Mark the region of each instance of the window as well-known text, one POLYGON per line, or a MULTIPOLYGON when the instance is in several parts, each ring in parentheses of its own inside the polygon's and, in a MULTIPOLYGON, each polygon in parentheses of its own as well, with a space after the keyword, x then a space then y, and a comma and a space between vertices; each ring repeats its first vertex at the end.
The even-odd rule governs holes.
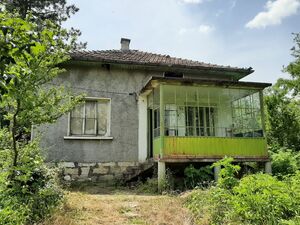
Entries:
POLYGON ((208 107, 186 106, 178 106, 171 104, 167 104, 165 108, 165 135, 168 136, 215 136, 215 125, 216 107, 208 107))
POLYGON ((109 136, 110 130, 110 99, 95 99, 87 98, 84 103, 75 107, 70 114, 70 127, 69 134, 75 136, 109 136))

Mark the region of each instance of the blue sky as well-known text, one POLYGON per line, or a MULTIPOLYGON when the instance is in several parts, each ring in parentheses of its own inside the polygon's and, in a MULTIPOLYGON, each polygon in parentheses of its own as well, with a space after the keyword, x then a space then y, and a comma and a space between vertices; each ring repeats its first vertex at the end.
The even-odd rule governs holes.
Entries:
POLYGON ((293 45, 292 32, 300 32, 300 0, 274 0, 270 1, 260 0, 153 0, 91 0, 87 1, 79 0, 69 0, 69 3, 73 3, 80 8, 79 12, 68 21, 65 26, 79 28, 82 32, 81 41, 88 41, 88 50, 120 49, 120 37, 131 38, 130 48, 157 53, 166 54, 176 57, 186 58, 211 63, 243 67, 253 67, 256 72, 243 79, 249 81, 274 82, 280 77, 285 77, 289 75, 281 73, 282 67, 294 59, 290 55, 290 50, 293 45))

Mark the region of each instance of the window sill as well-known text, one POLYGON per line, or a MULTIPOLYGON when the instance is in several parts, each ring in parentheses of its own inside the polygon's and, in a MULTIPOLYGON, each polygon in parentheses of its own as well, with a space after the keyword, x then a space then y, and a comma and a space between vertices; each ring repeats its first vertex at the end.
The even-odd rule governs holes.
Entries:
POLYGON ((114 138, 110 136, 64 136, 64 139, 67 140, 111 140, 114 138))

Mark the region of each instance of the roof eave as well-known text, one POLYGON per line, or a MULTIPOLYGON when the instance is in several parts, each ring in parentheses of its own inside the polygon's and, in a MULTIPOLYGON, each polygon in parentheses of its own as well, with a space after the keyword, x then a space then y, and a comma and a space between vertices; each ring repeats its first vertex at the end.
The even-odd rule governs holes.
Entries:
POLYGON ((96 63, 107 64, 136 66, 146 68, 156 68, 156 69, 164 71, 169 69, 170 70, 176 70, 182 72, 201 73, 205 72, 212 73, 220 73, 221 76, 223 74, 221 73, 226 73, 230 74, 235 77, 236 80, 239 80, 254 72, 254 71, 251 67, 247 68, 240 68, 220 67, 210 66, 212 67, 206 66, 195 66, 177 65, 173 65, 175 64, 168 65, 156 63, 141 63, 128 61, 110 60, 96 60, 92 58, 91 59, 85 58, 86 59, 80 58, 72 58, 72 59, 64 63, 65 64, 82 63, 96 63))
POLYGON ((272 85, 271 83, 250 82, 242 81, 228 81, 222 80, 202 79, 178 78, 153 77, 152 77, 150 77, 142 88, 139 93, 141 94, 148 90, 153 88, 152 85, 153 82, 164 84, 180 84, 192 86, 193 85, 206 85, 222 87, 227 88, 248 88, 253 89, 262 90, 272 85))

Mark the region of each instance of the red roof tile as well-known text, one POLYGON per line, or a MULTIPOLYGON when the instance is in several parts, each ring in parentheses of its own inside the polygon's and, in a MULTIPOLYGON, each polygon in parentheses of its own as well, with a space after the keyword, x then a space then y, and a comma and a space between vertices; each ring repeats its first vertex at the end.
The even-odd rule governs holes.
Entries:
POLYGON ((245 74, 249 74, 253 72, 252 68, 242 68, 210 64, 202 62, 174 57, 170 57, 169 55, 164 55, 152 53, 145 52, 137 50, 105 50, 101 51, 75 51, 71 52, 71 59, 77 61, 93 61, 107 63, 130 64, 134 65, 157 66, 164 66, 177 68, 196 69, 212 69, 226 71, 239 72, 245 74))

